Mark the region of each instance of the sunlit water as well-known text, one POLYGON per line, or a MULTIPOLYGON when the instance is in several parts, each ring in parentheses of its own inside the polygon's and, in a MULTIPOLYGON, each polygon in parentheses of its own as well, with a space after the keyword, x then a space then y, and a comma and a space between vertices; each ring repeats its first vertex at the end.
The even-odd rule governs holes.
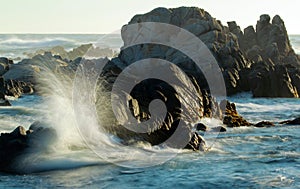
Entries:
MULTIPOLYGON (((277 124, 274 128, 262 128, 246 127, 230 129, 225 133, 219 135, 210 151, 206 152, 184 152, 179 154, 174 158, 161 165, 140 169, 123 168, 104 161, 90 151, 86 150, 80 151, 69 151, 65 161, 49 162, 49 166, 42 164, 38 171, 47 171, 45 172, 22 175, 13 175, 1 174, 0 181, 0 187, 54 187, 58 186, 65 187, 95 187, 119 188, 130 187, 143 188, 163 186, 176 187, 204 187, 220 187, 224 188, 237 187, 247 187, 270 188, 275 187, 296 188, 300 182, 300 148, 300 126, 282 126, 277 124), (95 163, 87 164, 85 160, 81 163, 77 159, 91 158, 95 163)), ((280 121, 300 116, 300 99, 251 99, 248 94, 243 94, 229 99, 237 104, 237 108, 242 115, 251 122, 256 122, 261 120, 280 121)), ((44 100, 37 96, 26 96, 16 100, 12 100, 13 107, 1 107, 0 111, 1 119, 1 131, 9 131, 19 124, 27 127, 35 120, 42 117, 45 110, 38 104, 44 100)))
MULTIPOLYGON (((221 133, 213 142, 212 148, 206 152, 191 152, 185 151, 163 164, 147 168, 133 169, 121 167, 103 160, 86 147, 83 142, 81 146, 72 145, 82 142, 74 123, 74 118, 70 117, 71 112, 63 101, 53 101, 54 106, 62 106, 62 111, 56 116, 67 118, 55 128, 61 135, 60 144, 56 144, 50 156, 43 156, 33 159, 29 159, 22 165, 24 170, 31 173, 18 175, 12 174, 0 173, 0 188, 8 187, 23 188, 48 188, 61 187, 80 188, 84 187, 93 188, 156 188, 160 187, 179 188, 242 188, 299 188, 300 182, 300 125, 290 126, 282 126, 277 123, 281 121, 295 118, 300 116, 300 99, 254 99, 248 93, 228 98, 229 100, 236 103, 237 109, 247 120, 254 123, 264 120, 276 122, 276 127, 264 128, 245 127, 230 129, 225 133, 221 133)), ((35 95, 31 95, 16 99, 10 99, 13 106, 9 107, 0 107, 0 132, 9 132, 20 124, 27 128, 35 121, 47 119, 51 107, 44 103, 48 99, 35 95)), ((216 121, 206 120, 204 121, 211 126, 217 126, 216 121)), ((7 41, 0 43, 0 45, 12 44, 7 41)), ((291 38, 297 42, 298 36, 291 38)), ((61 121, 57 119, 52 122, 61 121)))

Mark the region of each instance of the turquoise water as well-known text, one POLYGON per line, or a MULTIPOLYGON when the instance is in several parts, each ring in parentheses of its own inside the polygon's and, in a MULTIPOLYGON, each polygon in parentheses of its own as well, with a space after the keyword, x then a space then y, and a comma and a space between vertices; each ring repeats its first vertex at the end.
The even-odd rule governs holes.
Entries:
MULTIPOLYGON (((84 144, 76 127, 76 121, 72 112, 70 100, 63 96, 51 99, 34 95, 30 95, 17 99, 10 99, 13 107, 0 107, 0 132, 9 132, 19 125, 28 128, 30 124, 37 120, 46 120, 50 118, 49 124, 56 129, 59 134, 59 139, 47 154, 40 154, 19 162, 20 170, 25 173, 19 175, 0 173, 0 188, 52 188, 56 187, 83 188, 188 188, 300 188, 300 125, 292 126, 283 126, 276 124, 276 127, 266 128, 245 127, 229 129, 226 133, 220 133, 216 139, 211 138, 205 135, 205 139, 212 144, 212 148, 206 152, 194 152, 184 151, 162 164, 145 168, 138 169, 121 167, 100 158, 84 144)), ((98 41, 104 35, 29 35, 25 34, 15 35, 0 35, 0 57, 5 56, 16 59, 25 57, 24 52, 33 52, 39 49, 59 45, 69 49, 73 48, 81 44, 98 41)), ((229 98, 230 101, 235 102, 239 113, 251 122, 267 120, 277 123, 284 120, 300 117, 300 99, 253 99, 250 94, 246 93, 229 98)), ((118 48, 122 45, 120 36, 106 36, 102 42, 112 48, 118 48)), ((292 43, 296 50, 300 47, 300 36, 291 36, 292 43)), ((217 120, 205 119, 205 123, 210 126, 216 126, 220 124, 217 120)), ((124 159, 124 163, 130 160, 124 159)), ((102 153, 106 153, 105 148, 102 153)))
MULTIPOLYGON (((260 128, 246 127, 230 129, 225 133, 220 134, 213 144, 213 148, 207 152, 182 152, 172 159, 161 165, 140 169, 132 169, 119 167, 113 164, 98 159, 96 164, 86 165, 85 164, 71 163, 76 158, 86 156, 93 156, 91 152, 77 153, 68 152, 69 159, 55 165, 55 170, 48 171, 49 167, 39 173, 34 173, 22 175, 13 175, 1 174, 0 181, 0 187, 50 188, 55 187, 69 187, 74 188, 78 187, 101 188, 155 188, 159 187, 186 188, 238 188, 242 187, 251 188, 297 188, 300 182, 300 125, 292 126, 284 126, 276 125, 276 127, 268 128, 260 128), (71 165, 66 167, 66 163, 71 165)), ((280 121, 292 118, 300 114, 300 99, 255 99, 249 98, 249 94, 244 94, 230 98, 231 101, 236 102, 238 111, 247 119, 253 122, 260 120, 265 120, 280 121)), ((12 101, 15 106, 8 108, 0 108, 1 123, 2 127, 8 129, 12 126, 23 121, 27 125, 45 111, 36 103, 42 101, 41 97, 33 96, 26 96, 20 99, 12 101)))

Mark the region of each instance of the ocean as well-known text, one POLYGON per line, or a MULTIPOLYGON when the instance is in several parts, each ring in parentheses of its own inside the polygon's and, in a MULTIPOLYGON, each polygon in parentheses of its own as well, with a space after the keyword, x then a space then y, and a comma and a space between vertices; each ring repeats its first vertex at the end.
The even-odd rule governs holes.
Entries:
MULTIPOLYGON (((211 145, 211 149, 206 152, 200 152, 182 151, 167 161, 154 166, 139 168, 134 168, 118 166, 118 163, 113 163, 103 160, 92 151, 86 148, 75 125, 76 121, 71 106, 70 99, 63 97, 59 97, 52 99, 35 95, 28 95, 17 99, 11 98, 12 107, 0 107, 0 132, 9 132, 17 126, 22 125, 26 128, 35 121, 52 118, 53 126, 59 133, 59 139, 47 155, 34 156, 20 163, 20 169, 24 170, 24 174, 14 174, 0 173, 0 188, 52 188, 57 187, 68 188, 194 188, 300 188, 300 125, 288 126, 280 126, 277 122, 300 117, 300 99, 270 98, 251 98, 251 94, 243 93, 227 99, 235 103, 239 113, 249 121, 254 123, 264 120, 275 122, 276 126, 269 128, 258 128, 252 127, 230 128, 225 133, 221 133, 215 138, 208 136, 203 136, 211 145)), ((82 44, 100 41, 106 47, 117 49, 123 45, 119 35, 63 35, 4 34, 0 34, 0 56, 8 57, 17 62, 39 49, 45 49, 60 45, 69 50, 82 44)), ((296 52, 300 53, 300 36, 294 35, 289 37, 296 52)), ((209 126, 215 126, 221 123, 217 120, 204 118, 203 122, 209 126)), ((110 136, 105 136, 100 140, 108 142, 110 136)), ((135 149, 128 149, 127 154, 136 153, 135 149)), ((115 152, 116 159, 124 156, 115 152)), ((121 161, 126 163, 132 159, 125 158, 121 161)), ((103 148, 103 153, 108 152, 103 148)))

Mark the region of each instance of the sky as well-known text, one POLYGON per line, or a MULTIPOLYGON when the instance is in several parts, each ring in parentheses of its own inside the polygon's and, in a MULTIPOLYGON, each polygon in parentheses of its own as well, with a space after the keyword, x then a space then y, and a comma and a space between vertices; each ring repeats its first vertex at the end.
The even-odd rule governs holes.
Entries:
POLYGON ((97 34, 112 33, 120 29, 123 25, 128 23, 135 14, 142 14, 148 12, 157 7, 162 7, 173 8, 183 6, 194 6, 203 8, 207 11, 214 17, 221 20, 224 25, 228 21, 236 21, 243 28, 251 25, 255 25, 261 14, 268 14, 272 17, 277 14, 281 16, 285 23, 289 34, 300 34, 300 1, 298 0, 202 0, 0 0, 1 11, 0 12, 0 33, 84 33, 82 34, 92 33, 97 34))

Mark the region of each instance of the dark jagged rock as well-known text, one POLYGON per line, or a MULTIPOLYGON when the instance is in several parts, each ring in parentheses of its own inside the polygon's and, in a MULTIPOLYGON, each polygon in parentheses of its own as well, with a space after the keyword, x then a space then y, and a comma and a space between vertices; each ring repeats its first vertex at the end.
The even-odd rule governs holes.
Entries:
POLYGON ((224 100, 220 102, 220 106, 222 107, 226 107, 224 114, 223 124, 227 125, 229 127, 249 126, 253 125, 247 121, 241 116, 240 116, 236 110, 236 107, 234 103, 230 103, 229 101, 225 100, 224 100))
MULTIPOLYGON (((153 117, 150 112, 149 107, 151 101, 158 99, 165 104, 167 113, 164 118, 160 118, 154 123, 155 127, 149 127, 146 133, 136 133, 121 126, 116 127, 113 132, 127 143, 127 141, 134 139, 138 141, 140 140, 148 142, 153 145, 158 145, 166 142, 169 147, 178 148, 183 148, 188 143, 193 146, 197 146, 197 144, 192 145, 191 141, 192 137, 192 130, 193 128, 191 124, 187 124, 179 125, 179 122, 186 120, 185 123, 194 123, 203 117, 204 107, 202 101, 202 96, 200 88, 192 83, 188 82, 189 78, 173 67, 164 67, 160 65, 152 65, 154 66, 158 66, 157 75, 168 73, 171 69, 173 74, 175 74, 176 78, 182 78, 175 83, 167 83, 159 79, 147 79, 137 83, 130 93, 127 100, 128 104, 128 107, 131 111, 131 115, 140 123, 147 121, 153 117), (171 142, 168 139, 175 134, 176 130, 180 130, 179 136, 171 142), (182 100, 183 96, 189 99, 188 101, 182 100)), ((111 90, 116 78, 122 70, 111 62, 105 68, 102 76, 107 82, 106 90, 111 90)), ((136 75, 130 72, 135 70, 128 69, 126 72, 127 78, 130 82, 135 81, 136 78, 130 79, 136 75)), ((138 70, 142 73, 143 73, 143 70, 138 70)), ((139 127, 138 125, 134 125, 134 127, 139 127)), ((148 68, 144 71, 148 72, 148 68)), ((116 112, 122 112, 120 107, 121 110, 116 112)))
POLYGON ((250 87, 252 91, 254 97, 290 97, 290 98, 294 97, 298 97, 298 93, 296 87, 294 87, 292 83, 291 78, 286 67, 282 65, 277 65, 265 64, 261 62, 256 65, 255 65, 252 72, 249 75, 249 79, 250 87))
MULTIPOLYGON (((222 69, 227 89, 228 94, 234 94, 240 91, 238 80, 240 79, 238 72, 242 69, 249 67, 250 63, 245 57, 243 52, 239 48, 238 39, 230 30, 237 32, 239 32, 238 26, 234 22, 230 23, 230 28, 225 27, 208 13, 202 9, 194 7, 181 7, 173 9, 157 8, 150 12, 143 15, 136 15, 128 24, 133 24, 141 22, 159 22, 171 24, 178 26, 191 32, 205 43, 216 59, 222 69)), ((177 65, 190 76, 196 79, 197 82, 202 90, 209 90, 207 84, 203 75, 186 56, 180 54, 174 49, 153 44, 145 44, 142 46, 136 46, 128 50, 122 50, 118 58, 111 61, 116 62, 122 62, 124 66, 129 63, 137 61, 141 57, 145 57, 145 55, 153 53, 155 57, 165 59, 177 65)), ((126 36, 123 36, 124 43, 127 44, 130 39, 126 39, 126 36)))
POLYGON ((11 103, 7 100, 0 100, 0 106, 11 106, 11 103))
POLYGON ((75 48, 70 51, 66 51, 64 47, 60 46, 56 46, 46 50, 41 49, 37 51, 34 53, 26 53, 26 55, 30 58, 32 58, 37 55, 43 55, 50 52, 51 54, 59 56, 63 59, 72 61, 78 58, 86 57, 88 56, 97 58, 95 57, 112 57, 114 56, 116 52, 113 50, 109 48, 103 48, 95 47, 91 44, 84 44, 77 47, 75 48))
POLYGON ((5 93, 6 91, 4 78, 0 76, 0 106, 11 106, 10 102, 6 99, 5 93))
POLYGON ((209 118, 218 118, 216 119, 222 118, 222 111, 219 105, 218 104, 217 100, 213 97, 205 90, 202 91, 203 106, 204 110, 204 115, 202 116, 209 118))
POLYGON ((54 56, 49 52, 47 52, 43 55, 37 55, 33 57, 30 59, 23 59, 22 61, 17 64, 10 65, 10 69, 2 76, 7 80, 13 80, 20 81, 33 84, 35 85, 37 82, 35 77, 40 73, 42 69, 49 69, 49 71, 56 71, 58 68, 68 66, 68 61, 67 63, 64 59, 63 61, 60 56, 54 56))
POLYGON ((54 141, 56 137, 56 131, 50 128, 42 127, 40 124, 39 126, 31 127, 31 129, 26 131, 25 127, 20 126, 10 133, 1 133, 0 140, 0 171, 4 171, 11 172, 16 171, 14 165, 15 161, 22 155, 33 152, 40 152, 46 149, 50 143, 54 141))
POLYGON ((1 76, 6 73, 9 69, 9 65, 14 63, 13 62, 13 61, 9 59, 4 57, 0 57, 0 76, 1 76))
POLYGON ((269 121, 262 121, 254 125, 256 127, 270 127, 275 126, 274 123, 273 123, 269 121))
POLYGON ((185 147, 185 149, 190 149, 194 151, 205 151, 206 149, 206 145, 205 141, 199 134, 195 133, 194 133, 190 141, 185 147))
POLYGON ((5 100, 6 100, 5 96, 9 96, 18 97, 22 95, 23 94, 32 94, 34 91, 33 86, 32 84, 20 81, 12 80, 6 80, 5 82, 3 77, 0 77, 0 99, 5 100))
MULTIPOLYGON (((189 141, 189 149, 198 149, 201 142, 199 137, 195 136, 195 134, 191 136, 190 135, 192 131, 192 127, 188 125, 179 126, 179 120, 191 115, 185 112, 190 108, 194 108, 195 107, 190 107, 190 104, 180 103, 179 93, 176 92, 171 86, 164 82, 160 80, 145 80, 137 85, 130 94, 132 98, 128 100, 129 107, 133 116, 139 121, 142 122, 149 120, 152 117, 149 111, 149 104, 152 100, 156 99, 160 99, 166 105, 167 111, 166 117, 162 123, 154 128, 149 128, 148 133, 136 133, 128 130, 124 128, 118 128, 114 131, 121 139, 125 140, 131 140, 133 139, 146 141, 154 145, 158 145, 167 141, 174 134, 178 128, 180 130, 180 134, 183 140, 189 139, 185 142, 188 143, 189 141)), ((197 107, 196 103, 198 103, 198 109, 200 110, 198 115, 194 115, 197 117, 189 117, 190 121, 195 118, 195 121, 203 116, 203 110, 201 110, 201 98, 195 100, 195 102, 191 101, 191 103, 197 107)), ((179 138, 172 142, 167 144, 171 147, 176 148, 181 147, 177 145, 182 143, 181 139, 179 135, 179 138)), ((180 90, 180 88, 176 88, 180 90)))
POLYGON ((297 118, 293 120, 289 120, 281 122, 280 123, 280 124, 293 125, 300 125, 300 117, 298 118, 297 118))
POLYGON ((209 129, 207 126, 202 123, 197 123, 196 126, 196 130, 199 131, 208 131, 209 129))
MULTIPOLYGON (((255 27, 249 26, 242 31, 235 21, 228 22, 228 27, 221 24, 221 22, 214 18, 207 12, 202 9, 194 7, 180 7, 175 9, 158 8, 142 15, 137 15, 132 18, 128 24, 134 24, 142 22, 157 22, 175 25, 189 31, 205 43, 217 61, 224 77, 228 95, 232 95, 244 91, 252 91, 254 97, 297 97, 300 89, 300 71, 298 70, 300 63, 299 58, 292 48, 283 20, 277 15, 271 19, 269 15, 261 15, 255 27), (271 61, 272 66, 258 69, 256 65, 265 64, 270 64, 271 61), (264 70, 271 71, 265 75, 264 70), (285 68, 289 67, 286 74, 285 68)), ((111 53, 110 49, 97 49, 90 44, 86 44, 74 49, 69 52, 60 47, 55 47, 47 52, 43 51, 43 55, 38 54, 30 59, 24 60, 17 64, 12 64, 5 58, 0 59, 0 75, 2 70, 6 70, 4 76, 6 80, 11 79, 35 84, 34 75, 40 71, 41 67, 46 64, 53 70, 58 70, 71 67, 76 70, 79 57, 90 54, 96 57, 102 53, 111 53), (2 62, 5 66, 1 69, 2 62)), ((117 68, 122 70, 127 66, 143 58, 152 57, 164 59, 177 65, 190 77, 195 79, 200 86, 201 90, 205 90, 209 91, 209 87, 201 70, 197 69, 191 59, 182 53, 176 50, 166 46, 155 44, 143 44, 124 49, 123 48, 118 56, 110 61, 110 64, 117 68)), ((130 41, 122 31, 122 36, 124 44, 128 44, 130 41)), ((205 112, 206 116, 211 116, 209 112, 205 112)), ((210 105, 210 100, 205 99, 210 105)))
POLYGON ((261 16, 256 25, 256 32, 252 26, 250 26, 245 29, 243 35, 237 35, 241 49, 246 53, 246 57, 252 61, 251 69, 246 72, 239 74, 250 81, 250 86, 249 90, 252 91, 254 97, 298 97, 299 91, 299 72, 297 68, 300 64, 299 58, 298 57, 292 48, 283 20, 277 15, 273 17, 272 22, 269 15, 261 15, 261 16))
POLYGON ((8 96, 19 97, 23 94, 30 94, 34 93, 34 89, 32 84, 20 81, 12 80, 6 80, 4 85, 5 89, 4 93, 8 96))
MULTIPOLYGON (((228 95, 235 94, 244 91, 252 91, 255 97, 298 97, 298 88, 295 89, 294 81, 296 77, 289 71, 287 75, 282 68, 276 66, 283 65, 285 66, 289 64, 299 66, 299 59, 292 48, 290 44, 288 36, 284 23, 281 18, 277 15, 272 19, 272 23, 269 15, 262 15, 258 21, 255 30, 253 26, 246 27, 243 33, 235 21, 228 22, 228 27, 224 26, 209 14, 202 9, 194 7, 181 7, 173 9, 157 8, 150 12, 142 15, 136 15, 128 24, 133 24, 141 22, 161 22, 175 25, 190 31, 205 43, 217 60, 222 70, 226 85, 228 95), (258 72, 255 65, 260 62, 273 62, 272 72, 262 78, 259 75, 261 71, 258 72), (262 92, 259 86, 271 87, 262 92), (246 81, 253 80, 252 84, 246 81)), ((135 62, 138 58, 143 57, 148 53, 154 53, 158 58, 163 58, 180 66, 186 73, 195 78, 201 89, 209 89, 200 71, 189 65, 191 61, 184 57, 180 57, 180 53, 171 52, 158 45, 149 44, 141 46, 137 46, 129 51, 122 50, 117 59, 111 61, 125 65, 131 62, 135 62), (168 51, 168 55, 164 54, 168 51), (134 55, 133 53, 140 53, 134 55)), ((127 39, 123 36, 126 45, 127 39)))

